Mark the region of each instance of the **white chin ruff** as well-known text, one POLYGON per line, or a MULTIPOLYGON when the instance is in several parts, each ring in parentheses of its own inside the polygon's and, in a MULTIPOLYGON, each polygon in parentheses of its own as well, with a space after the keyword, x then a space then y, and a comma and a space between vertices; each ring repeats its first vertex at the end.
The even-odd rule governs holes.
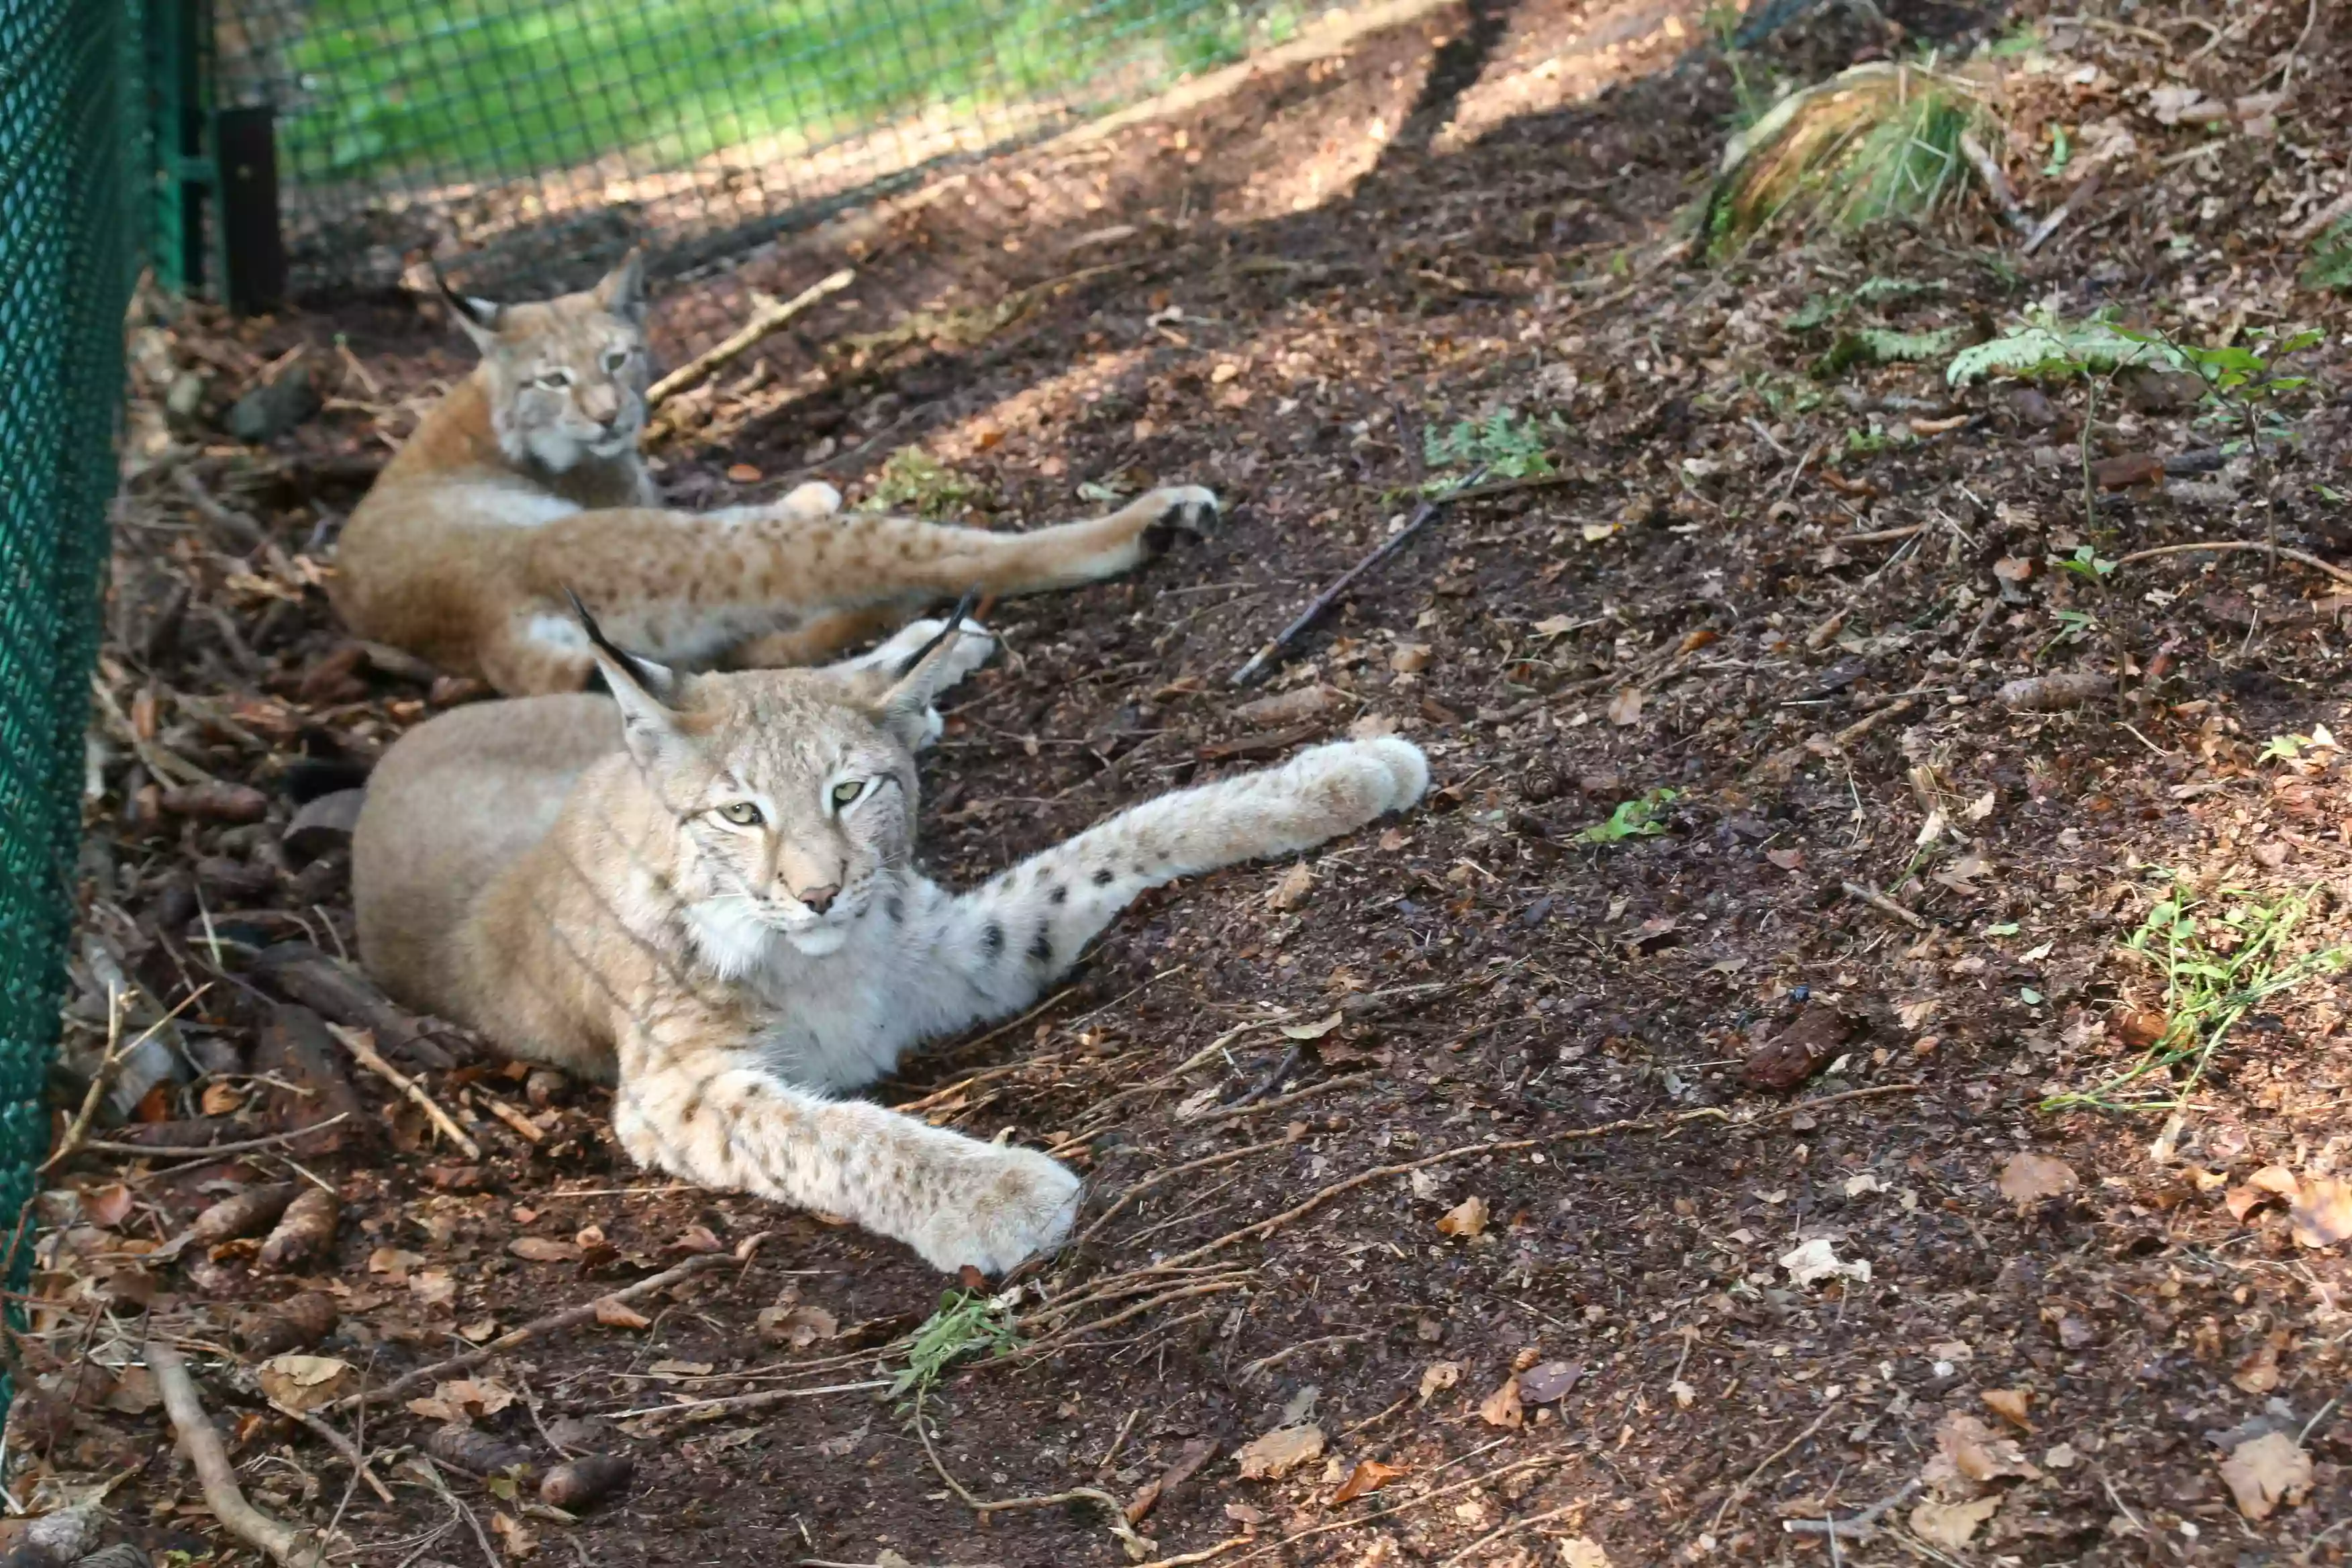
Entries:
POLYGON ((785 941, 798 952, 809 957, 825 957, 838 952, 845 943, 848 934, 848 927, 838 925, 819 925, 799 931, 787 931, 782 933, 785 941))

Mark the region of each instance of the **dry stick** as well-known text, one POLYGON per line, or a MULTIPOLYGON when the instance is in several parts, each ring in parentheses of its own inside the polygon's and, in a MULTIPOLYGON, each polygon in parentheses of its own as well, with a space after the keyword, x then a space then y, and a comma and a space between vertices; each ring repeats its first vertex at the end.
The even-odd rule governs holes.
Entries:
POLYGON ((1716 1511, 1704 1533, 1712 1534, 1730 1508, 1741 1500, 1763 1472, 1812 1436, 1838 1409, 1838 1403, 1832 1400, 1801 1432, 1761 1460, 1726 1497, 1716 1511))
POLYGON ((480 1148, 415 1080, 407 1078, 380 1055, 363 1032, 329 1022, 324 1026, 355 1058, 417 1106, 444 1135, 456 1144, 469 1159, 478 1162, 484 1158, 480 1148))
POLYGON ((1580 1514, 1591 1506, 1588 1499, 1579 1500, 1523 1520, 1509 1522, 1490 1531, 1446 1560, 1440 1568, 1456 1568, 1480 1549, 1496 1542, 1571 1513, 1580 1514))
POLYGON ((1972 132, 1963 132, 1958 143, 1960 150, 2012 228, 2021 235, 2031 235, 2033 226, 2032 220, 2021 208, 2005 174, 1990 153, 1972 132))
POLYGON ((2305 219, 2287 237, 2293 243, 2300 244, 2307 241, 2348 215, 2352 215, 2352 189, 2348 189, 2305 219))
POLYGON ((291 1131, 260 1138, 210 1145, 146 1145, 129 1142, 92 1140, 82 1144, 82 1151, 128 1155, 163 1158, 207 1159, 226 1155, 278 1148, 328 1130, 349 1119, 350 1112, 343 1112, 310 1126, 291 1131))
POLYGON ((381 1501, 390 1505, 395 1501, 394 1496, 370 1468, 365 1455, 352 1439, 345 1437, 331 1425, 312 1412, 295 1412, 298 1421, 326 1443, 353 1468, 359 1479, 365 1482, 381 1501))
POLYGON ((409 1468, 423 1477, 456 1515, 461 1518, 470 1526, 475 1538, 491 1568, 503 1568, 503 1562, 474 1510, 452 1492, 431 1458, 416 1453, 408 1459, 409 1468))
MULTIPOLYGON (((1709 1106, 1675 1113, 1668 1117, 1628 1119, 1535 1138, 1491 1141, 1406 1162, 1372 1168, 1328 1185, 1287 1210, 1240 1228, 1194 1248, 1091 1287, 1097 1297, 1104 1287, 1122 1279, 1147 1278, 1188 1265, 1230 1246, 1267 1233, 1318 1209, 1339 1196, 1370 1183, 1477 1154, 1539 1148, 1557 1142, 1587 1141, 1623 1132, 1664 1131, 1703 1119, 1730 1120, 1727 1110, 1709 1106)), ((1754 1119, 1748 1125, 1856 1098, 1917 1091, 1926 1086, 1919 1081, 1856 1089, 1778 1107, 1754 1119)))
POLYGON ((1235 1106, 1202 1115, 1190 1125, 1193 1127, 1209 1127, 1261 1112, 1285 1108, 1310 1099, 1371 1081, 1381 1074, 1360 1073, 1330 1079, 1279 1097, 1235 1106))
POLYGON ((1464 482, 1439 495, 1423 500, 1406 524, 1318 595, 1294 620, 1257 651, 1229 679, 1230 686, 1248 685, 1319 618, 1360 578, 1402 551, 1453 501, 1477 484, 1486 471, 1483 468, 1464 482))
POLYGON ((788 300, 767 302, 740 331, 656 382, 646 393, 645 402, 650 409, 700 381, 822 300, 848 287, 855 279, 855 272, 846 268, 835 272, 788 300))
POLYGON ((1881 1517, 1907 1500, 1917 1491, 1922 1483, 1915 1477, 1895 1493, 1847 1518, 1801 1519, 1783 1520, 1784 1532, 1857 1539, 1866 1538, 1881 1517))
POLYGON ((1137 1301, 1108 1316, 1061 1330, 1044 1340, 1036 1341, 1002 1360, 1005 1362, 1034 1360, 1056 1352, 1069 1338, 1080 1333, 1091 1333, 1114 1327, 1154 1309, 1183 1300, 1226 1292, 1246 1287, 1247 1278, 1225 1278, 1189 1285, 1137 1301))
POLYGON ((1095 1237, 1112 1219, 1145 1193, 1166 1182, 1199 1170, 1210 1168, 1271 1149, 1284 1146, 1294 1141, 1284 1137, 1203 1157, 1156 1173, 1136 1184, 1114 1201, 1072 1245, 1082 1246, 1095 1237))
POLYGON ((1923 918, 1887 896, 1852 880, 1845 880, 1840 885, 1846 894, 1916 930, 1926 930, 1927 923, 1923 918))
MULTIPOLYGON (((2247 542, 2209 542, 2156 547, 2137 552, 2120 558, 2116 563, 2118 567, 2155 557, 2202 552, 2216 552, 2259 551, 2269 553, 2272 547, 2265 543, 2247 542)), ((2276 549, 2276 556, 2308 566, 2348 585, 2352 585, 2352 573, 2297 550, 2282 546, 2276 549)))
POLYGON ((760 1233, 747 1238, 730 1253, 709 1253, 692 1258, 667 1270, 630 1286, 520 1325, 475 1350, 411 1372, 376 1390, 357 1392, 323 1408, 336 1412, 396 1397, 434 1380, 470 1369, 539 1335, 559 1331, 594 1321, 599 1301, 628 1302, 671 1286, 707 1269, 730 1263, 748 1263, 770 1234, 760 1233))
POLYGON ((86 1139, 102 1101, 110 1089, 122 1064, 147 1035, 129 1047, 120 1047, 121 1024, 129 1005, 129 995, 109 989, 109 1045, 88 1087, 85 1098, 53 1152, 37 1168, 37 1173, 45 1173, 78 1152, 86 1139))
POLYGON ((709 1412, 704 1418, 730 1412, 762 1408, 801 1398, 862 1392, 889 1387, 889 1380, 871 1380, 845 1384, 758 1391, 751 1394, 720 1396, 603 1413, 603 1418, 609 1420, 654 1415, 667 1415, 693 1412, 709 1412))
POLYGON ((984 1520, 992 1513, 1056 1506, 1074 1501, 1093 1501, 1108 1514, 1108 1529, 1124 1545, 1131 1561, 1140 1562, 1155 1549, 1155 1542, 1139 1534, 1127 1520, 1123 1505, 1098 1487, 1079 1487, 1054 1494, 984 1501, 968 1490, 944 1467, 930 1438, 919 1395, 913 1424, 933 1468, 960 1499, 984 1520))
POLYGON ((2084 178, 2067 200, 2038 225, 2021 246, 2021 254, 2030 257, 2044 244, 2068 219, 2084 206, 2098 191, 2103 182, 2104 170, 2094 170, 2084 178))
MULTIPOLYGON (((1233 1566, 1253 1561, 1311 1537, 1338 1531, 1360 1527, 1528 1470, 1567 1464, 1580 1456, 1572 1452, 1544 1456, 1516 1461, 1458 1483, 1454 1483, 1399 1504, 1354 1518, 1334 1521, 1313 1526, 1265 1544, 1233 1566)), ((1141 1568, 1160 1568, 1160 1564, 1144 1564, 1141 1568)))
POLYGON ((226 1531, 286 1568, 324 1568, 325 1555, 318 1543, 305 1532, 257 1510, 245 1499, 219 1435, 209 1421, 187 1368, 177 1352, 159 1340, 150 1339, 143 1349, 146 1365, 154 1377, 180 1445, 198 1476, 205 1503, 226 1531))

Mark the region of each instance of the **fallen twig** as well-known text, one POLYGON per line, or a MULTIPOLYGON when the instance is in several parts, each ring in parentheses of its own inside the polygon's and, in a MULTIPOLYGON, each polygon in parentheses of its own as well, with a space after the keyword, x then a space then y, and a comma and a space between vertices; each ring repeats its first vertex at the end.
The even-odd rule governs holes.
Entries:
POLYGON ((1451 503, 1478 485, 1486 470, 1480 468, 1468 479, 1437 496, 1423 499, 1403 526, 1315 596, 1295 619, 1249 658, 1229 679, 1230 686, 1246 686, 1281 656, 1287 647, 1320 618, 1358 580, 1402 550, 1451 503))
POLYGON ((1922 917, 1887 896, 1852 880, 1843 880, 1841 885, 1846 894, 1916 930, 1926 930, 1927 922, 1922 917))
POLYGON ((1840 1407, 1839 1401, 1832 1400, 1802 1431, 1759 1461, 1740 1482, 1736 1485, 1718 1506, 1705 1533, 1712 1534, 1729 1510, 1744 1498, 1758 1479, 1769 1468, 1813 1436, 1840 1407))
POLYGON ((1802 1519, 1784 1520, 1782 1527, 1787 1533, 1813 1534, 1848 1539, 1866 1539, 1885 1514, 1906 1501, 1916 1492, 1922 1483, 1915 1477, 1895 1493, 1846 1518, 1802 1519))
POLYGON ((889 1380, 868 1380, 845 1384, 767 1390, 742 1394, 720 1396, 602 1413, 605 1420, 704 1412, 703 1419, 730 1412, 759 1409, 801 1398, 864 1392, 890 1386, 889 1380))
POLYGON ((1203 1114, 1189 1125, 1195 1128, 1213 1126, 1256 1113, 1281 1109, 1320 1096, 1369 1082, 1381 1075, 1370 1073, 1359 1073, 1330 1079, 1276 1098, 1254 1100, 1246 1099, 1231 1106, 1203 1114))
POLYGON ((211 1145, 145 1145, 132 1142, 95 1140, 87 1141, 80 1146, 84 1152, 163 1158, 203 1159, 278 1148, 324 1131, 349 1119, 350 1112, 342 1112, 302 1129, 265 1137, 211 1145))
POLYGON ((1108 1514, 1108 1529, 1121 1542, 1131 1561, 1141 1563, 1157 1548, 1153 1540, 1140 1535, 1128 1521, 1123 1505, 1098 1487, 1079 1487, 1047 1495, 991 1500, 981 1499, 971 1492, 946 1469, 932 1442, 919 1398, 914 1415, 914 1426, 935 1472, 965 1504, 984 1519, 992 1513, 1057 1506, 1073 1501, 1091 1501, 1108 1514))
POLYGON ((120 1045, 122 1022, 130 1003, 129 994, 109 988, 108 1047, 92 1076, 82 1102, 54 1151, 37 1168, 43 1174, 80 1151, 104 1099, 130 1054, 162 1025, 155 1025, 127 1047, 120 1045))
POLYGON ((1219 1165, 1293 1142, 1287 1136, 1200 1158, 1154 1173, 1135 1184, 1117 1199, 1071 1245, 1081 1247, 1099 1234, 1108 1223, 1144 1194, 1167 1182, 1196 1171, 1219 1165))
POLYGON ((435 1101, 420 1084, 403 1074, 377 1052, 365 1032, 329 1022, 324 1026, 355 1058, 417 1106, 442 1133, 457 1145, 470 1160, 479 1162, 484 1156, 478 1144, 435 1101))
POLYGON ((387 1504, 394 1503, 394 1497, 370 1468, 365 1453, 352 1441, 315 1413, 307 1411, 293 1413, 299 1422, 327 1444, 353 1468, 358 1479, 364 1482, 380 1500, 387 1504))
POLYGON ((210 1422, 190 1374, 177 1352, 158 1339, 147 1341, 143 1360, 155 1380, 181 1447, 197 1474, 206 1505, 226 1531, 287 1568, 325 1568, 325 1552, 312 1536, 254 1508, 244 1496, 219 1435, 210 1422))
POLYGON ((2066 201, 2042 221, 2026 238, 2021 247, 2021 255, 2032 256, 2071 217, 2084 206, 2098 191, 2103 182, 2103 170, 2094 170, 2084 177, 2066 201))
MULTIPOLYGON (((2200 542, 2155 547, 2129 553, 2118 559, 2116 563, 2118 567, 2151 558, 2184 553, 2258 551, 2270 554, 2273 547, 2265 542, 2200 542)), ((2352 573, 2298 550, 2282 546, 2276 548, 2276 556, 2308 566, 2348 585, 2352 585, 2352 573)))
POLYGON ((731 1263, 748 1263, 768 1237, 764 1232, 750 1237, 730 1252, 702 1254, 630 1286, 522 1324, 470 1352, 412 1371, 380 1388, 350 1394, 324 1408, 337 1412, 401 1396, 414 1388, 474 1367, 539 1335, 558 1331, 594 1321, 599 1301, 628 1302, 667 1288, 704 1270, 731 1263))
POLYGON ((1590 1505, 1589 1499, 1578 1500, 1522 1520, 1510 1521, 1488 1532, 1445 1560, 1440 1568, 1454 1568, 1469 1560, 1478 1551, 1500 1540, 1571 1513, 1581 1514, 1590 1505))
MULTIPOLYGON (((1663 1131, 1701 1120, 1731 1121, 1728 1110, 1706 1106, 1661 1117, 1627 1119, 1538 1137, 1491 1141, 1365 1170, 1324 1187, 1291 1207, 1179 1254, 1111 1278, 1077 1287, 1060 1300, 1049 1300, 1045 1306, 1064 1311, 1086 1301, 1102 1299, 1117 1285, 1174 1271, 1234 1245, 1268 1234, 1358 1188, 1381 1180, 1477 1155, 1543 1148, 1555 1143, 1588 1141, 1621 1133, 1663 1131)), ((1915 1081, 1878 1086, 1778 1107, 1752 1120, 1751 1123, 1804 1110, 1812 1110, 1843 1100, 1919 1090, 1924 1085, 1915 1081)))
POLYGON ((2007 177, 1990 153, 1972 132, 1963 132, 1958 142, 1960 151, 1975 171, 1988 194, 2014 230, 2022 235, 2031 236, 2034 225, 2020 205, 2007 177))
POLYGON ((657 408, 663 402, 699 382, 821 300, 848 287, 856 279, 854 271, 845 268, 833 273, 788 300, 771 300, 761 308, 743 327, 716 345, 662 377, 647 389, 645 399, 647 408, 657 408))

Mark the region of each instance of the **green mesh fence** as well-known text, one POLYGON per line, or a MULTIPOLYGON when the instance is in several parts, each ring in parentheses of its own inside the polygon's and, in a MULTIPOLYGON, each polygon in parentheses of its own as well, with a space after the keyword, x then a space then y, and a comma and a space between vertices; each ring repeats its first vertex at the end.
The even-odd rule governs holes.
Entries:
POLYGON ((72 903, 85 723, 95 649, 122 374, 123 318, 135 256, 133 160, 144 111, 131 89, 142 78, 137 14, 116 0, 0 0, 0 1214, 13 1218, 27 1195, 47 1136, 43 1072, 55 1040, 72 903))
POLYGON ((645 240, 669 272, 918 178, 942 163, 1015 143, 1239 55, 1256 39, 1288 30, 1287 0, 215 0, 218 104, 275 112, 284 237, 296 294, 388 286, 422 256, 463 257, 468 285, 591 279, 628 244, 645 240))

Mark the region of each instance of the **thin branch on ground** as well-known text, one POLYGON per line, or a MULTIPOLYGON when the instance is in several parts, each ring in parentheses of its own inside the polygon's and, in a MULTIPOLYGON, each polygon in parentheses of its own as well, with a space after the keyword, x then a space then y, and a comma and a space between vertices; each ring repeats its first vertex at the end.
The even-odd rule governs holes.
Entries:
POLYGON ((1511 1521, 1488 1532, 1446 1560, 1439 1568, 1457 1568, 1482 1549, 1498 1541, 1572 1513, 1580 1515, 1590 1505, 1589 1499, 1578 1500, 1522 1520, 1511 1521))
POLYGON ((82 1151, 163 1159, 214 1159, 227 1155, 277 1149, 327 1131, 350 1119, 350 1112, 343 1112, 295 1131, 260 1138, 207 1145, 152 1145, 91 1139, 82 1145, 82 1151))
MULTIPOLYGON (((2268 542, 2248 542, 2208 541, 2155 547, 2126 554, 2115 563, 2118 567, 2154 558, 2185 553, 2258 551, 2269 555, 2273 548, 2268 542)), ((2352 573, 2299 550, 2280 546, 2274 551, 2277 558, 2293 561, 2320 572, 2352 587, 2352 573)))
POLYGON ((374 1391, 362 1391, 325 1407, 333 1412, 402 1396, 416 1387, 473 1368, 533 1338, 594 1321, 600 1301, 625 1303, 668 1288, 705 1270, 730 1264, 748 1263, 770 1235, 763 1231, 747 1238, 730 1252, 705 1253, 623 1289, 525 1323, 469 1352, 413 1371, 374 1391))
POLYGON ((1915 1477, 1895 1492, 1854 1514, 1844 1518, 1783 1520, 1782 1529, 1788 1533, 1822 1535, 1833 1539, 1864 1540, 1874 1531, 1880 1518, 1906 1501, 1918 1490, 1921 1482, 1915 1477))
POLYGON ((665 401, 707 378, 712 372, 727 364, 798 315, 854 282, 856 274, 845 268, 832 274, 787 300, 769 300, 734 334, 659 379, 647 390, 644 399, 647 409, 658 408, 665 401))
POLYGON ((1139 1533, 1126 1518, 1123 1505, 1103 1489, 1092 1486, 1075 1488, 1053 1494, 990 1500, 976 1497, 950 1474, 943 1464, 931 1439, 924 1415, 922 1394, 919 1392, 913 1415, 915 1429, 932 1468, 955 1495, 984 1520, 992 1513, 1053 1507, 1075 1501, 1091 1501, 1107 1512, 1110 1532, 1120 1541, 1130 1560, 1140 1563, 1156 1549, 1156 1542, 1139 1533))
POLYGON ((155 1380, 181 1447, 197 1474, 206 1505, 226 1531, 285 1568, 323 1568, 325 1558, 321 1546, 310 1531, 300 1531, 255 1508, 244 1496, 220 1436, 210 1421, 184 1363, 175 1350, 157 1338, 147 1341, 143 1361, 155 1380))
POLYGON ((363 1032, 333 1023, 326 1023, 326 1030, 359 1061, 419 1108, 441 1132, 454 1143, 471 1160, 478 1162, 483 1156, 480 1147, 419 1084, 391 1065, 375 1048, 363 1032))
POLYGON ((1839 1401, 1832 1401, 1805 1428, 1758 1463, 1740 1482, 1737 1484, 1719 1504, 1704 1533, 1712 1535, 1730 1509, 1745 1498, 1763 1473, 1816 1434, 1840 1406, 1839 1401))
POLYGON ((352 1468, 358 1479, 365 1483, 379 1500, 388 1505, 394 1501, 394 1496, 370 1468, 366 1455, 352 1439, 347 1437, 314 1412, 294 1412, 297 1420, 328 1445, 352 1468))

